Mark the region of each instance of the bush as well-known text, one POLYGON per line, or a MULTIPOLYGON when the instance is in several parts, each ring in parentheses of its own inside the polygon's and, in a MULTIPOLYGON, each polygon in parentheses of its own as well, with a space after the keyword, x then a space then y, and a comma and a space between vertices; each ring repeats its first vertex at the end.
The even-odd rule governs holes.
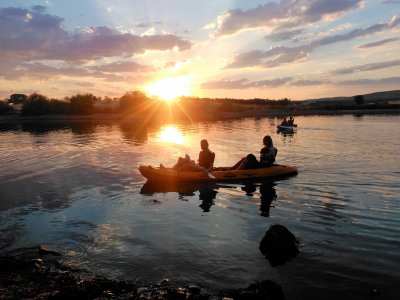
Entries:
POLYGON ((149 100, 145 94, 139 91, 133 91, 135 92, 131 92, 127 93, 120 98, 119 103, 119 110, 123 112, 131 112, 135 110, 137 110, 145 106, 145 103, 149 100))
POLYGON ((15 110, 7 103, 2 101, 0 101, 0 102, 0 114, 7 114, 13 111, 15 110))
POLYGON ((77 94, 68 99, 70 103, 71 113, 76 114, 91 114, 95 112, 94 104, 98 99, 97 97, 91 94, 77 94))
POLYGON ((354 101, 357 105, 361 105, 364 104, 364 96, 362 95, 357 95, 353 97, 354 101))
POLYGON ((27 101, 24 104, 21 113, 24 115, 34 115, 47 114, 50 112, 50 108, 49 101, 47 97, 37 93, 34 93, 29 96, 27 101))

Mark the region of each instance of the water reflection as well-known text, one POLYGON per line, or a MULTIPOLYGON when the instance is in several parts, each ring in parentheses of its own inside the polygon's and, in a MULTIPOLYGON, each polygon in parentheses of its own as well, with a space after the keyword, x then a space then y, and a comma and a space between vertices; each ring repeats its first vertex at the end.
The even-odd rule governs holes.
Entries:
POLYGON ((27 132, 28 132, 33 135, 41 135, 46 134, 52 131, 60 131, 65 130, 69 127, 64 123, 43 122, 30 122, 28 123, 22 123, 20 127, 22 131, 27 132))
POLYGON ((78 135, 91 135, 95 133, 97 128, 98 124, 90 122, 73 122, 75 123, 71 123, 70 127, 73 134, 78 135))
POLYGON ((256 191, 257 191, 257 187, 259 187, 260 197, 260 206, 261 216, 268 217, 269 217, 270 209, 272 207, 272 201, 276 200, 277 196, 275 188, 274 189, 275 184, 272 182, 263 182, 258 186, 254 183, 249 183, 245 184, 245 186, 241 188, 246 194, 248 196, 253 196, 256 191))
POLYGON ((216 199, 216 196, 218 192, 213 189, 205 187, 199 190, 199 200, 201 200, 203 202, 198 206, 203 209, 203 212, 209 212, 211 207, 211 206, 215 204, 214 200, 216 199))
POLYGON ((261 202, 260 206, 261 216, 268 217, 269 217, 270 209, 272 207, 272 201, 276 200, 277 198, 276 189, 275 191, 274 184, 272 183, 264 183, 259 187, 260 193, 260 198, 261 202))
MULTIPOLYGON (((209 212, 212 206, 215 205, 215 200, 219 191, 216 191, 221 188, 228 188, 232 189, 236 186, 232 185, 224 185, 220 183, 189 183, 167 182, 157 182, 147 181, 141 188, 140 193, 144 195, 150 196, 157 193, 178 193, 180 200, 187 201, 185 197, 190 196, 194 196, 198 190, 199 199, 202 203, 198 206, 205 212, 209 212)), ((264 182, 260 183, 252 182, 246 182, 240 189, 244 191, 246 196, 253 197, 258 187, 260 194, 260 206, 261 216, 265 217, 269 217, 270 212, 270 208, 275 206, 270 205, 278 198, 274 186, 276 185, 272 182, 264 182)))
POLYGON ((150 196, 156 193, 164 193, 175 192, 183 196, 188 195, 194 195, 194 192, 204 189, 209 189, 218 188, 218 185, 215 183, 209 183, 181 182, 161 182, 148 181, 141 187, 140 193, 146 195, 150 196))
POLYGON ((177 127, 171 126, 166 126, 160 130, 158 137, 158 142, 168 143, 181 144, 179 145, 185 144, 185 140, 183 135, 181 131, 179 131, 177 127))
POLYGON ((132 143, 135 145, 140 145, 144 143, 148 140, 148 129, 147 127, 135 122, 125 122, 120 122, 119 126, 124 140, 132 143))
POLYGON ((77 135, 90 134, 96 133, 97 126, 102 124, 97 122, 85 121, 37 121, 35 122, 7 123, 0 123, 0 131, 18 131, 27 132, 33 135, 43 135, 55 131, 62 131, 71 130, 72 133, 77 135))

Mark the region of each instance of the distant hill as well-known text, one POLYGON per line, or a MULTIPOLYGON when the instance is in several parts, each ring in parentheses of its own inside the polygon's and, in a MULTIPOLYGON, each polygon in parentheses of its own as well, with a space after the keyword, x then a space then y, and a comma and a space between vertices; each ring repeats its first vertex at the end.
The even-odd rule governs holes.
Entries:
MULTIPOLYGON (((393 100, 399 100, 400 98, 400 90, 393 90, 391 91, 376 92, 374 93, 366 94, 362 95, 364 96, 365 103, 372 102, 386 101, 393 100)), ((354 101, 353 96, 349 97, 336 97, 312 99, 307 100, 303 100, 303 102, 325 102, 323 103, 332 102, 338 103, 343 102, 354 101)))

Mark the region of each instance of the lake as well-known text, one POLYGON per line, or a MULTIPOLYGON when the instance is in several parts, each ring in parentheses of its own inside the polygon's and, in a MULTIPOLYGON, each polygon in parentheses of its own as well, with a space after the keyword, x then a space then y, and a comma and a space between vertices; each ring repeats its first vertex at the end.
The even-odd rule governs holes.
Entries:
POLYGON ((131 280, 158 282, 165 278, 178 285, 195 284, 209 292, 245 287, 254 282, 269 279, 280 285, 288 299, 367 299, 371 290, 378 290, 382 299, 400 299, 400 137, 400 116, 384 115, 311 116, 296 117, 297 131, 291 135, 277 134, 276 127, 281 121, 275 118, 246 119, 212 122, 147 126, 133 122, 85 122, 65 123, 49 122, 0 124, 0 253, 7 253, 16 249, 46 244, 52 249, 63 253, 70 264, 89 269, 104 275, 131 280), (148 184, 138 171, 138 165, 172 165, 186 153, 197 160, 201 139, 206 138, 216 155, 215 166, 232 165, 248 152, 258 155, 265 134, 270 134, 278 150, 277 163, 298 166, 299 175, 272 182, 224 183, 195 185, 187 184, 171 188, 148 184), (260 242, 271 224, 282 224, 299 239, 299 255, 282 266, 272 267, 259 250, 260 242))

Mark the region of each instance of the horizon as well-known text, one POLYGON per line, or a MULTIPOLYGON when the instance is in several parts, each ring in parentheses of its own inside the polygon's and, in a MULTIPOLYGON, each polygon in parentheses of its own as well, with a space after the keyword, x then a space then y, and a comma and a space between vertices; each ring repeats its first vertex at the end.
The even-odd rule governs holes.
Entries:
POLYGON ((299 101, 323 98, 345 97, 397 90, 400 82, 398 71, 400 59, 399 17, 392 12, 400 7, 400 0, 387 0, 368 2, 363 0, 337 1, 318 0, 306 1, 206 1, 200 2, 160 1, 155 4, 151 1, 85 1, 74 7, 61 1, 29 1, 19 2, 4 0, 0 2, 1 20, 1 49, 0 99, 15 93, 30 94, 36 92, 51 98, 67 97, 78 93, 90 93, 99 97, 119 97, 129 91, 145 91, 146 95, 169 99, 181 96, 205 98, 262 99, 288 99, 299 101))

